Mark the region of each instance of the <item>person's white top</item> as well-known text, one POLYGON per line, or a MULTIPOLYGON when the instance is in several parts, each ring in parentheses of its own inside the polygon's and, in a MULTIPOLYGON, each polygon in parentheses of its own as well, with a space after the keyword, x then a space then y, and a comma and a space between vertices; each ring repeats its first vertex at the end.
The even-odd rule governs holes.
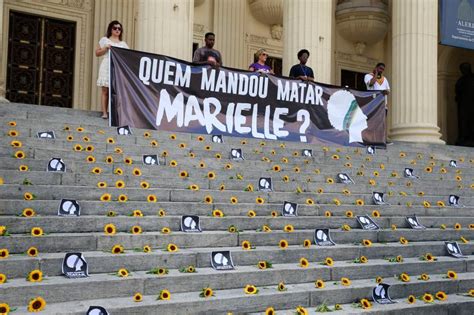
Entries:
POLYGON ((375 82, 373 86, 369 86, 369 84, 373 77, 373 74, 371 73, 365 75, 364 79, 365 85, 366 83, 367 90, 378 90, 376 91, 383 90, 390 90, 389 82, 388 81, 386 77, 383 77, 383 81, 381 83, 378 81, 375 82))

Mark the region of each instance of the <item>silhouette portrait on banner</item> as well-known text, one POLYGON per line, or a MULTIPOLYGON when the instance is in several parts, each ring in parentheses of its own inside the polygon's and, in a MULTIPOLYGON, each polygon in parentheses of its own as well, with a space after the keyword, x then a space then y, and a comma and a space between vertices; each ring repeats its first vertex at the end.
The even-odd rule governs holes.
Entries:
POLYGON ((334 93, 328 100, 328 115, 331 125, 336 129, 340 131, 347 131, 349 135, 349 143, 356 142, 363 142, 362 135, 362 131, 368 127, 367 122, 367 117, 360 108, 353 94, 348 91, 341 90, 334 93))

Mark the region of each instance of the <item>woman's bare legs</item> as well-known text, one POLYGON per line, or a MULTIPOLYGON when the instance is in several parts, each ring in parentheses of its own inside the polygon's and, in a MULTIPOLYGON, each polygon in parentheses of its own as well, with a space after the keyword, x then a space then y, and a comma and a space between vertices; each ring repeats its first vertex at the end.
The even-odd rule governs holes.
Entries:
POLYGON ((103 113, 102 118, 108 118, 108 99, 109 91, 108 87, 102 87, 101 90, 101 103, 102 111, 103 113))

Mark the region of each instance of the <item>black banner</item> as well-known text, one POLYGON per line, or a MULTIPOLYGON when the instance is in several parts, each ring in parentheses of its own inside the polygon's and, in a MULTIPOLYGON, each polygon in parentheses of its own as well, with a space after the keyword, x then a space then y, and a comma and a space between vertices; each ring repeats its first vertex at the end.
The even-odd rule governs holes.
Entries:
POLYGON ((184 61, 165 56, 113 47, 110 51, 110 91, 111 125, 116 126, 128 125, 139 128, 207 134, 220 134, 232 136, 326 144, 334 144, 358 146, 368 144, 385 145, 385 98, 381 92, 348 90, 339 87, 316 83, 309 83, 282 77, 222 67, 218 69, 207 66, 197 66, 184 61))

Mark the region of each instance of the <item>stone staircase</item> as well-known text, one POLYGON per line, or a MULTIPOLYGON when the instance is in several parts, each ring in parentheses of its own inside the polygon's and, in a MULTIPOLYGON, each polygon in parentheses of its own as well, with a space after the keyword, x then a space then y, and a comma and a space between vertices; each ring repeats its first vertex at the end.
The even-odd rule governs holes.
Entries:
POLYGON ((334 313, 441 314, 471 314, 474 307, 474 246, 471 241, 474 237, 474 149, 436 145, 397 143, 370 156, 363 148, 310 146, 297 143, 226 137, 221 144, 211 142, 210 136, 134 129, 131 136, 120 136, 99 117, 100 113, 11 103, 0 105, 0 225, 7 229, 0 238, 0 250, 8 249, 8 257, 0 259, 0 273, 8 278, 0 287, 0 311, 3 302, 17 314, 26 313, 32 299, 42 297, 33 305, 48 314, 85 314, 90 306, 103 306, 112 314, 181 314, 270 313, 271 306, 277 314, 295 314, 299 305, 311 314, 339 304, 342 309, 334 313), (90 277, 75 279, 64 278, 61 268, 64 255, 69 252, 82 252, 88 264, 90 277), (397 304, 379 305, 370 300, 378 276, 391 285, 390 294, 397 304), (216 272, 211 266, 211 251, 230 250, 236 269, 216 272), (80 217, 57 217, 59 203, 62 198, 76 199, 82 208, 80 217), (200 216, 202 233, 180 232, 181 215, 200 216), (336 246, 316 246, 313 241, 315 228, 329 228, 336 246), (355 215, 370 215, 382 228, 377 231, 362 230, 355 215), (412 304, 406 301, 410 294, 418 298, 427 293, 434 295, 440 290, 448 295, 446 300, 435 299, 431 304, 418 299, 412 304), (466 257, 461 259, 448 256, 444 241, 457 241, 466 257), (55 157, 62 158, 67 168, 65 173, 46 172, 48 161, 55 157), (297 217, 281 217, 284 200, 299 204, 297 217), (274 192, 257 191, 259 177, 272 177, 274 192), (411 229, 404 218, 415 213, 426 230, 411 229), (158 154, 161 165, 147 166, 142 163, 142 154, 158 154), (228 158, 231 148, 242 148, 246 160, 234 162, 228 158), (344 171, 354 179, 355 184, 344 185, 336 182, 336 174, 344 171), (373 205, 372 191, 385 192, 387 205, 373 205), (25 280, 33 269, 43 273, 43 281, 33 282, 25 280), (57 139, 37 139, 36 132, 54 130, 57 139), (449 207, 447 198, 451 194, 459 195, 462 207, 449 207), (419 179, 403 178, 404 167, 412 167, 419 179), (244 293, 245 285, 255 285, 259 292, 253 295, 244 293), (214 297, 200 298, 203 288, 212 288, 214 297), (156 300, 164 289, 170 292, 170 300, 156 300), (117 233, 108 236, 103 230, 112 223, 117 233), (123 245, 124 253, 116 254, 110 252, 115 245, 123 245), (359 301, 366 298, 372 303, 368 309, 362 309, 359 301), (35 258, 25 254, 32 246, 40 252, 35 258), (259 261, 271 262, 273 268, 259 269, 259 261), (313 149, 313 157, 303 157, 301 151, 307 148, 313 149), (31 232, 36 227, 43 229, 43 236, 32 236, 31 232), (435 261, 425 261, 419 258, 429 253, 436 257, 435 261), (411 276, 408 283, 398 279, 403 272, 411 276), (29 217, 22 215, 25 209, 32 209, 36 215, 29 217), (128 277, 118 277, 118 271, 123 268, 129 272, 128 277), (161 276, 149 272, 160 268, 168 272, 161 276), (141 234, 130 233, 136 225, 143 229, 141 234), (343 276, 351 280, 350 286, 341 285, 343 276), (176 244, 178 251, 167 251, 168 244, 176 244), (334 260, 333 267, 323 264, 328 257, 334 260), (457 160, 458 168, 449 167, 449 160, 457 160), (278 244, 285 239, 289 246, 283 250, 278 244), (457 273, 456 279, 447 278, 447 271, 457 273), (314 287, 317 280, 324 281, 324 288, 314 287), (369 259, 367 263, 357 263, 361 255, 369 259), (213 217, 214 210, 221 210, 223 217, 213 217), (309 262, 306 268, 299 264, 303 257, 309 262), (422 273, 429 275, 429 280, 418 280, 422 273), (242 244, 249 241, 252 249, 243 249, 242 244), (181 272, 191 265, 196 272, 181 272), (371 240, 372 246, 363 246, 363 240, 371 240), (133 301, 136 293, 141 295, 141 302, 133 301), (134 210, 139 210, 143 216, 133 216, 134 210), (279 283, 284 283, 285 289, 278 291, 279 283), (402 255, 403 262, 391 261, 402 255), (311 241, 311 246, 304 246, 305 239, 311 241), (402 237, 408 240, 408 244, 401 244, 402 237), (21 151, 25 158, 15 157, 21 151))

